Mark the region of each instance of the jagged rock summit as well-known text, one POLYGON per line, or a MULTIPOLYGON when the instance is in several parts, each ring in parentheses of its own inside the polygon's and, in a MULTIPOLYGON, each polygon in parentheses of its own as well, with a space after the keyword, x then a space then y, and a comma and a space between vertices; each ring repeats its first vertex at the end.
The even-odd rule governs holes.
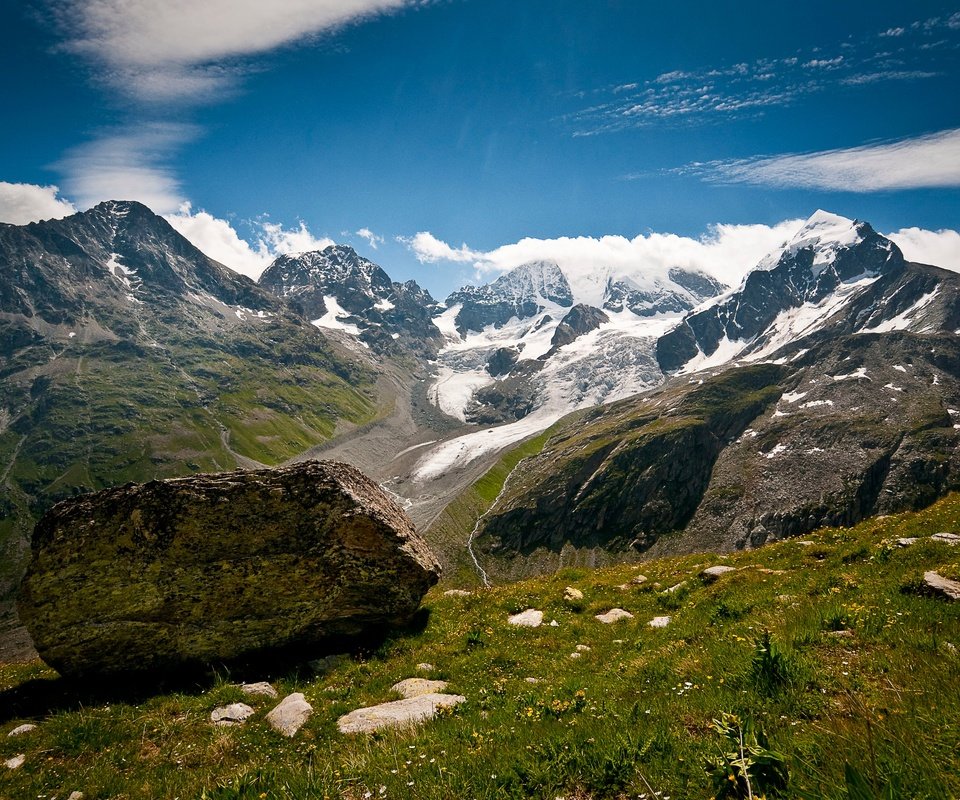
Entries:
POLYGON ((435 300, 414 281, 394 282, 380 266, 361 256, 348 245, 331 245, 322 250, 279 256, 260 278, 260 286, 293 303, 318 327, 328 330, 337 330, 356 336, 361 342, 379 352, 394 352, 400 345, 432 356, 440 341, 440 331, 433 325, 431 316, 438 308, 435 300))
POLYGON ((335 636, 358 636, 380 626, 402 624, 414 615, 425 592, 439 579, 439 566, 401 509, 375 483, 347 464, 312 461, 281 469, 205 475, 119 487, 61 502, 42 518, 32 539, 33 558, 20 590, 19 613, 43 659, 66 676, 105 675, 164 670, 224 661, 281 647, 314 647, 335 636))

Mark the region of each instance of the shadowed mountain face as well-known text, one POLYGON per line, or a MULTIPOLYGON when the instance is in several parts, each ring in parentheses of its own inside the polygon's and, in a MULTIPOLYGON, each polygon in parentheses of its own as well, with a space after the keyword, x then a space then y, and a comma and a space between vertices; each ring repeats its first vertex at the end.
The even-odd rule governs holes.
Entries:
POLYGON ((960 484, 960 339, 951 333, 920 335, 895 331, 887 334, 854 334, 784 351, 783 363, 761 363, 671 380, 662 390, 598 409, 562 425, 539 454, 524 462, 498 504, 486 518, 477 544, 494 566, 519 574, 513 561, 527 561, 531 572, 576 560, 589 561, 591 550, 629 554, 738 549, 808 532, 825 525, 850 525, 870 515, 923 507, 960 484))
POLYGON ((0 596, 8 590, 22 567, 27 533, 37 515, 58 499, 91 489, 202 470, 221 470, 253 463, 277 463, 329 438, 338 424, 369 420, 374 406, 368 369, 335 348, 281 300, 202 254, 163 220, 136 202, 109 202, 65 219, 22 226, 0 225, 0 475, 0 596))

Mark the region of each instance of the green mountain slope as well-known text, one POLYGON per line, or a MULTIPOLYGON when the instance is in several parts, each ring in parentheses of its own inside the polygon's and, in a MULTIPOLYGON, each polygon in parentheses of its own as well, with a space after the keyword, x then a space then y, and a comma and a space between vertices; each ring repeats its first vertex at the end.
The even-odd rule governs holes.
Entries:
POLYGON ((332 437, 338 425, 363 424, 378 413, 373 375, 356 357, 334 348, 317 330, 247 278, 235 274, 200 253, 161 219, 137 203, 107 203, 64 220, 21 226, 0 225, 0 596, 7 593, 21 573, 27 537, 36 517, 56 500, 90 489, 193 472, 226 470, 254 462, 274 465, 332 437))
POLYGON ((0 772, 0 797, 63 796, 77 789, 89 797, 284 798, 498 798, 747 797, 737 762, 747 759, 753 797, 868 798, 954 798, 960 793, 960 605, 925 595, 918 589, 925 571, 960 580, 960 546, 933 540, 932 533, 960 528, 960 495, 951 495, 925 510, 828 530, 724 557, 689 555, 594 571, 578 568, 466 596, 428 595, 428 622, 316 675, 306 667, 218 677, 171 691, 152 685, 102 693, 62 682, 42 665, 0 666, 0 761, 23 754, 23 767, 0 772), (395 699, 390 686, 413 675, 441 679, 468 700, 453 711, 418 728, 354 737, 337 733, 336 718, 361 706, 395 699), (244 697, 234 682, 269 678, 281 692, 303 691, 315 714, 293 739, 280 738, 263 720, 276 701, 244 697), (214 707, 241 700, 254 706, 255 715, 241 727, 215 728, 208 719, 214 707), (535 629, 510 626, 507 615, 529 608, 544 611, 544 625, 535 629), (634 617, 606 626, 593 617, 618 606, 634 617), (699 575, 705 567, 720 564, 733 568, 711 583, 699 575), (39 728, 18 738, 1 735, 28 720, 39 728), (564 600, 567 585, 583 592, 583 600, 564 600), (647 624, 662 615, 672 618, 665 628, 647 624), (910 546, 899 546, 899 537, 920 537, 910 546))

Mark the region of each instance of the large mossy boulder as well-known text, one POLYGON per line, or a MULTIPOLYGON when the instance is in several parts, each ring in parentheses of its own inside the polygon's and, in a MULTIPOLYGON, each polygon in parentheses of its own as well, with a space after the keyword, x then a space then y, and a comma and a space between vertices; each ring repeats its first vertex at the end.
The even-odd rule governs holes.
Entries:
POLYGON ((223 662, 276 649, 312 648, 339 637, 353 637, 410 621, 427 590, 438 581, 440 567, 400 507, 360 471, 341 463, 311 461, 276 470, 242 471, 128 485, 60 502, 40 520, 33 535, 31 563, 21 586, 18 611, 42 658, 65 676, 113 675, 137 671, 156 671, 223 662))

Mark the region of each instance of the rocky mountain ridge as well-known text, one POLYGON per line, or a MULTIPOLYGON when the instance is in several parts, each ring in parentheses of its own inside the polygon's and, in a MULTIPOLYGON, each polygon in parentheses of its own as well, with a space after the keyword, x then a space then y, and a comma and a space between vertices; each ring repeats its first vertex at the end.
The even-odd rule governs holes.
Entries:
POLYGON ((260 286, 290 302, 318 327, 346 332, 380 353, 395 354, 402 348, 413 351, 422 358, 431 356, 439 345, 441 336, 431 320, 439 307, 432 297, 414 281, 394 282, 382 268, 345 245, 331 245, 323 250, 279 256, 259 278, 260 286))

